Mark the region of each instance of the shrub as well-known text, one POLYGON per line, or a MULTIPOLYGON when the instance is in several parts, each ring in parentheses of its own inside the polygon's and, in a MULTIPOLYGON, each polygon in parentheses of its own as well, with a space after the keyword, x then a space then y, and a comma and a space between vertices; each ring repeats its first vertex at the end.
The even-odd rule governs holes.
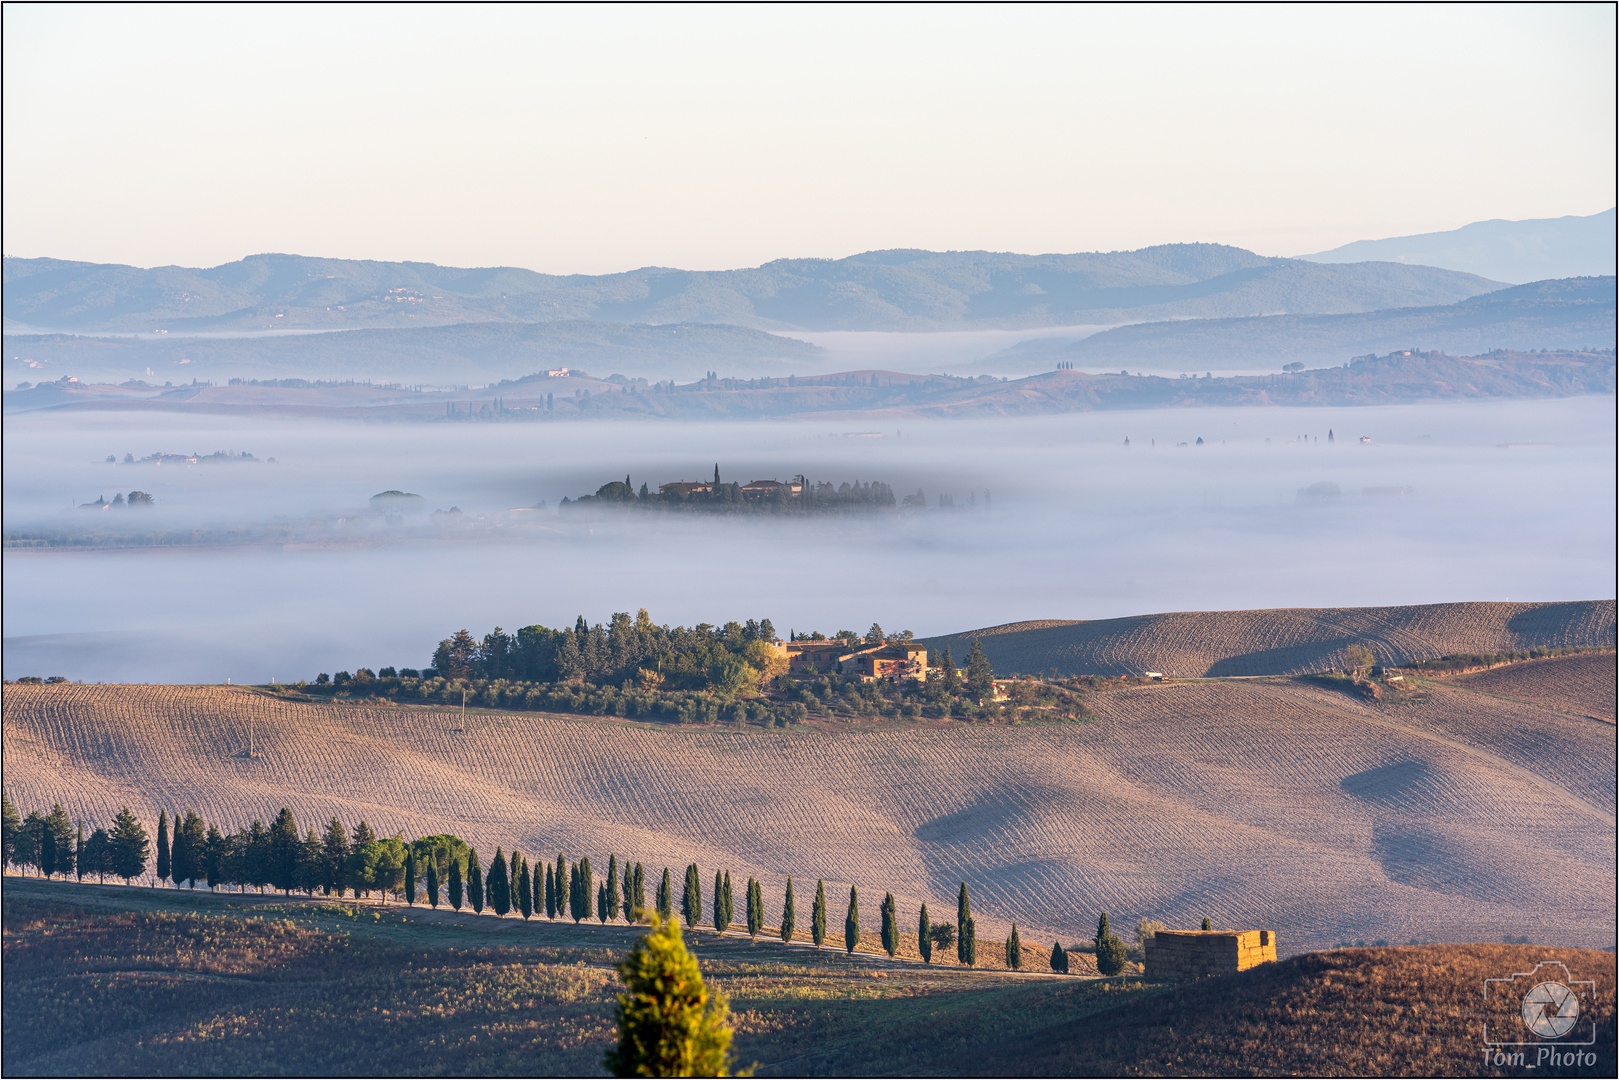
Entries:
POLYGON ((639 939, 618 969, 627 989, 617 1002, 618 1044, 604 1058, 604 1064, 615 1076, 725 1076, 729 1073, 732 1030, 728 1022, 728 1004, 723 993, 706 989, 699 966, 684 945, 678 923, 659 921, 652 932, 639 939))

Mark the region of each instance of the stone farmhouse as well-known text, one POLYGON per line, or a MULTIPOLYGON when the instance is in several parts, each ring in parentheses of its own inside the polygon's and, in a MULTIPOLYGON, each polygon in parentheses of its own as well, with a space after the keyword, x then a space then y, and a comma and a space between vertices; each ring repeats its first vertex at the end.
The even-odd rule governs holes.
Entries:
POLYGON ((862 644, 851 647, 842 639, 815 641, 797 641, 777 644, 777 649, 789 660, 789 674, 802 676, 839 671, 845 675, 859 677, 864 681, 909 679, 925 681, 927 674, 927 650, 925 646, 909 642, 893 644, 862 644))

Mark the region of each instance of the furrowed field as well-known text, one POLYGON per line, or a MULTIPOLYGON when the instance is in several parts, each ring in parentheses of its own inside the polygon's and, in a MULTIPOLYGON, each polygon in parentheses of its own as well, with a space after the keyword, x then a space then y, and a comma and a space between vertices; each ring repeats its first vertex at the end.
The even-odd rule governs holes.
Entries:
POLYGON ((7 792, 25 813, 61 802, 69 815, 104 824, 125 803, 153 829, 160 810, 192 810, 230 830, 290 806, 302 828, 363 818, 382 835, 456 833, 485 853, 516 847, 536 861, 559 852, 604 866, 610 853, 680 876, 686 863, 763 881, 767 916, 775 918, 788 874, 796 880, 801 912, 820 878, 839 917, 851 885, 860 886, 869 930, 876 930, 876 901, 892 890, 906 928, 923 902, 944 919, 963 880, 971 887, 980 940, 998 947, 1015 919, 1026 943, 1088 940, 1102 910, 1122 929, 1143 917, 1186 928, 1209 916, 1220 925, 1278 930, 1283 954, 1345 941, 1532 941, 1603 949, 1614 944, 1615 728, 1585 705, 1595 669, 1614 677, 1613 654, 1536 661, 1538 697, 1475 689, 1465 678, 1415 678, 1379 702, 1305 679, 1175 681, 1090 694, 1095 720, 1047 726, 890 722, 771 730, 659 725, 623 720, 342 703, 290 702, 246 687, 7 686, 4 729, 7 792), (1557 672, 1568 671, 1572 697, 1556 704, 1557 672), (1557 882, 1558 904, 1542 903, 1547 881, 1557 882))

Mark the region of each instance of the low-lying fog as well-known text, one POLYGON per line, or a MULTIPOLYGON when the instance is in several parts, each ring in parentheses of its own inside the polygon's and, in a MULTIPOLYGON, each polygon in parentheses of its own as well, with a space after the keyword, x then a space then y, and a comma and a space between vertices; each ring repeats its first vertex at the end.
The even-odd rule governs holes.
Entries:
POLYGON ((455 630, 593 621, 645 606, 658 622, 695 623, 769 616, 780 630, 911 629, 921 636, 1034 618, 1099 618, 1169 610, 1613 597, 1615 590, 1615 400, 1608 398, 1356 409, 1200 409, 1080 414, 1037 419, 913 422, 858 436, 836 422, 740 424, 407 424, 186 417, 152 413, 36 414, 7 418, 4 434, 4 674, 58 675, 93 681, 258 681, 368 666, 425 664, 436 641, 455 630), (814 520, 643 515, 557 516, 557 502, 628 475, 635 484, 711 478, 716 462, 724 479, 885 480, 900 494, 925 491, 928 512, 814 520), (14 539, 45 534, 219 532, 232 526, 257 543, 146 550, 19 550, 14 539), (390 488, 422 494, 422 510, 461 508, 455 525, 430 525, 424 512, 390 526, 363 514, 369 496, 390 488), (176 465, 104 464, 107 455, 240 451, 277 462, 176 465), (155 497, 151 509, 79 510, 72 506, 136 489, 155 497), (301 543, 261 542, 276 522, 301 543), (955 511, 936 510, 940 494, 954 495, 955 511))

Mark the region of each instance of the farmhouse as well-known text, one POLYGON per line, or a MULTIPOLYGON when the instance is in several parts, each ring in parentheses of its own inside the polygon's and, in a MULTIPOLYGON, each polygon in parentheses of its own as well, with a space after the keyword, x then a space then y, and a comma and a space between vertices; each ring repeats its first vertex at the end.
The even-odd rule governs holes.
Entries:
POLYGON ((1145 942, 1145 975, 1150 980, 1175 980, 1238 972, 1277 959, 1275 932, 1261 931, 1159 931, 1145 942))
POLYGON ((832 639, 817 641, 796 641, 778 645, 788 659, 790 674, 808 675, 838 671, 867 680, 889 680, 910 679, 925 681, 927 672, 927 651, 925 646, 909 642, 893 644, 862 644, 851 647, 845 640, 832 639))

